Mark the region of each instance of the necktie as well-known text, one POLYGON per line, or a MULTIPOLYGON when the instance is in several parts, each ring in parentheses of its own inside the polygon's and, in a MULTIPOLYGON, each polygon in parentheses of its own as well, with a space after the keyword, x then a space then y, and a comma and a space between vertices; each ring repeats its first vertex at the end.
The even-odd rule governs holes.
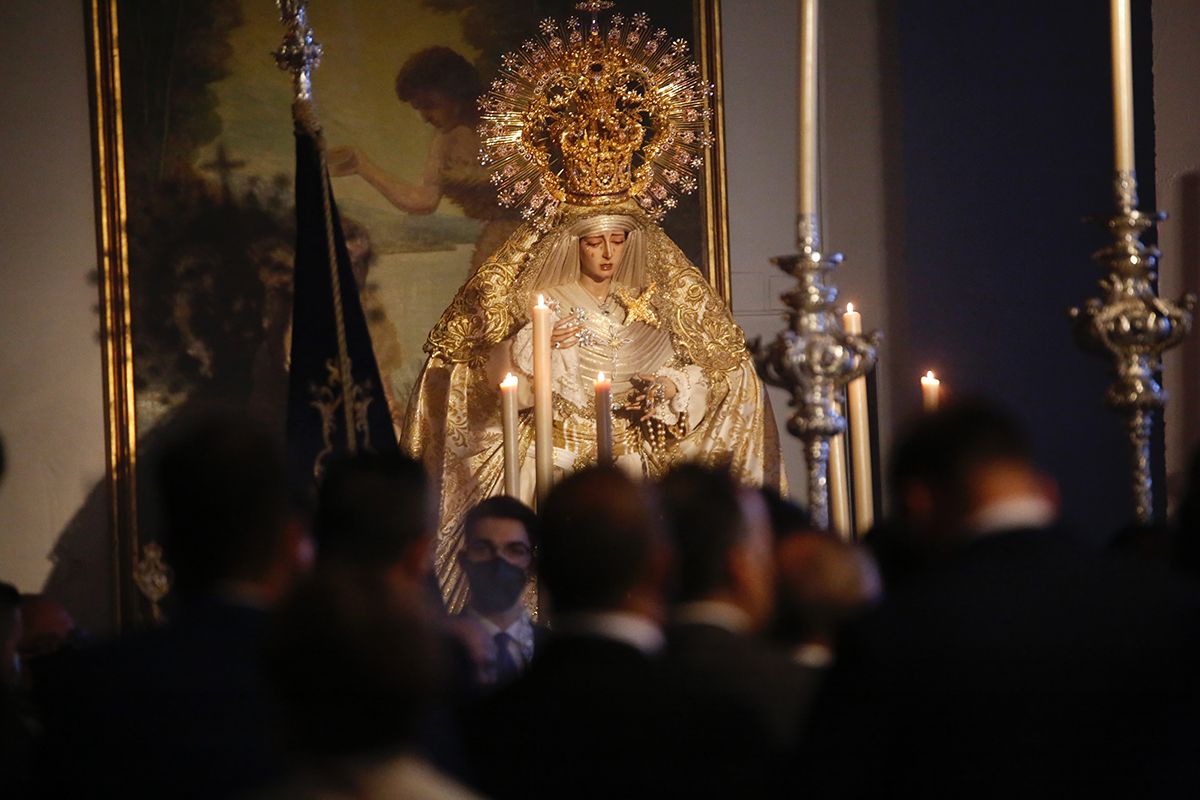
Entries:
POLYGON ((494 638, 496 649, 496 676, 498 685, 509 683, 517 677, 520 671, 518 665, 513 656, 510 646, 514 639, 504 631, 495 634, 494 638))

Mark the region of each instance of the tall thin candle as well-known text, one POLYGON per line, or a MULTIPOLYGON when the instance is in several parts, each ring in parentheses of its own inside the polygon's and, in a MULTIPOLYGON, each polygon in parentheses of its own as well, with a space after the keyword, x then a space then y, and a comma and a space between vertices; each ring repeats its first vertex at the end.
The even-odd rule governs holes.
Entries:
POLYGON ((519 497, 519 474, 518 439, 519 435, 518 420, 518 400, 517 396, 518 380, 512 373, 508 373, 500 384, 501 398, 501 414, 503 434, 505 493, 511 497, 519 497))
POLYGON ((1120 172, 1132 172, 1135 168, 1134 143, 1132 57, 1130 11, 1130 0, 1111 0, 1111 32, 1114 122, 1115 171, 1120 172))
POLYGON ((845 433, 830 438, 828 469, 828 481, 830 496, 830 518, 833 531, 841 538, 847 541, 851 539, 849 494, 848 490, 845 433))
MULTIPOLYGON (((867 395, 866 377, 858 377, 847 385, 847 402, 850 427, 850 456, 855 516, 855 528, 860 537, 872 528, 874 508, 870 424, 867 395)), ((843 327, 847 334, 862 335, 862 316, 854 308, 852 303, 848 303, 843 318, 843 327)))
POLYGON ((537 499, 540 506, 553 484, 553 416, 552 393, 551 342, 552 327, 550 314, 551 310, 546 304, 543 296, 538 294, 538 300, 532 311, 534 355, 534 372, 535 466, 537 499))
POLYGON ((595 401, 597 456, 598 464, 605 466, 613 464, 612 386, 611 380, 607 378, 603 372, 599 372, 595 381, 595 401))
POLYGON ((818 183, 817 145, 818 37, 818 0, 800 0, 799 45, 799 88, 797 212, 803 220, 818 213, 817 205, 818 183))

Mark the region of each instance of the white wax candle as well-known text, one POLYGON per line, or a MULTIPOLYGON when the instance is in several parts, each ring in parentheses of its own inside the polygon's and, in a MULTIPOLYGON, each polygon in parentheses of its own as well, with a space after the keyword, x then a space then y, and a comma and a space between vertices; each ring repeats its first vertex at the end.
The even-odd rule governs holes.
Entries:
POLYGON ((924 410, 929 412, 938 410, 940 399, 940 380, 937 379, 933 371, 929 371, 920 379, 924 410))
POLYGON ((818 175, 817 152, 818 121, 817 116, 818 66, 818 0, 800 0, 799 17, 799 88, 797 213, 802 217, 817 214, 818 175))
MULTIPOLYGON (((860 537, 872 528, 874 510, 870 428, 866 381, 864 376, 850 382, 847 387, 847 402, 850 427, 850 456, 855 516, 855 528, 860 537)), ((848 303, 843 318, 843 327, 847 334, 862 335, 862 318, 860 313, 855 311, 852 303, 848 303)))
POLYGON ((848 542, 851 538, 849 497, 847 479, 845 440, 845 434, 839 434, 830 440, 828 468, 828 481, 830 496, 830 519, 833 530, 839 537, 848 542))
POLYGON ((1115 169, 1119 172, 1132 172, 1135 168, 1134 143, 1132 57, 1130 11, 1130 0, 1111 0, 1111 32, 1114 122, 1115 169))
POLYGON ((612 389, 611 380, 607 379, 604 372, 599 372, 595 381, 595 405, 597 440, 597 460, 599 465, 606 466, 613 463, 612 389))
POLYGON ((553 479, 553 416, 552 393, 551 342, 552 327, 551 310, 546 304, 543 296, 539 295, 538 300, 532 311, 534 355, 534 371, 535 465, 538 504, 543 502, 552 485, 553 479))
POLYGON ((517 378, 509 372, 500 384, 501 398, 501 414, 503 434, 505 493, 512 497, 519 498, 519 474, 520 468, 518 450, 519 438, 518 417, 517 378))

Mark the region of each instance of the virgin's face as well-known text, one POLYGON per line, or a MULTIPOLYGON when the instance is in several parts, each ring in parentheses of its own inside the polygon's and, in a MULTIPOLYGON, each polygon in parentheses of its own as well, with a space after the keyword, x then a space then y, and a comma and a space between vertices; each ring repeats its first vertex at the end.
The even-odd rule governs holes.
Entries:
POLYGON ((620 266, 627 240, 627 232, 619 230, 580 237, 579 247, 581 272, 583 276, 596 282, 604 282, 610 280, 620 266))

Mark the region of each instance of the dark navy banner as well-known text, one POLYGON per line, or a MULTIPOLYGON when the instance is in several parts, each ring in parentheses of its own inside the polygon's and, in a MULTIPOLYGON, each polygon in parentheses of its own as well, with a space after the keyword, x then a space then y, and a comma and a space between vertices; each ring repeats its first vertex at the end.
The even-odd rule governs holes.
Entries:
POLYGON ((294 279, 294 304, 289 379, 287 433, 289 467, 296 489, 312 487, 331 459, 354 451, 398 452, 397 442, 344 237, 338 212, 314 136, 297 130, 296 195, 297 234, 294 279), (350 392, 345 391, 342 375, 348 365, 350 392), (338 291, 335 296, 332 265, 336 267, 338 291), (332 239, 335 264, 331 265, 330 235, 332 239))

